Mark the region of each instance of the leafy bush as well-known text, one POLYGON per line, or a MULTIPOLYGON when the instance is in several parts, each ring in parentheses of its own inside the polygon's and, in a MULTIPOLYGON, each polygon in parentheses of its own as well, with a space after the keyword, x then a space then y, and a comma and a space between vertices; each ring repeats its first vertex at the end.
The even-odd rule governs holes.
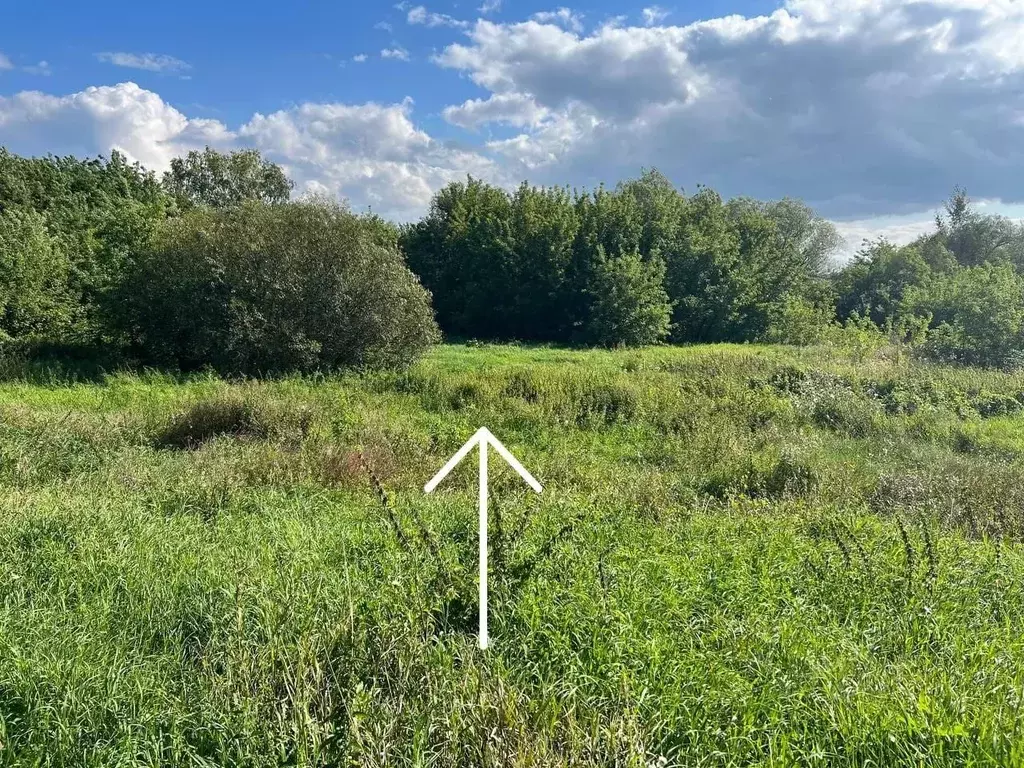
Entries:
POLYGON ((658 257, 645 262, 637 251, 609 258, 605 256, 600 248, 589 290, 592 302, 585 333, 588 342, 606 346, 638 346, 654 344, 664 340, 668 335, 672 307, 663 286, 665 266, 658 257))
MULTIPOLYGON (((12 238, 16 249, 15 279, 24 281, 17 290, 21 306, 17 310, 16 333, 45 338, 49 342, 100 345, 109 349, 110 317, 111 293, 124 279, 126 267, 173 204, 161 190, 153 174, 114 151, 109 160, 102 158, 79 160, 73 157, 22 158, 0 148, 0 218, 6 220, 0 240, 12 238)), ((4 271, 10 268, 12 241, 8 240, 4 271)))
POLYGON ((164 225, 150 249, 140 257, 122 295, 127 311, 127 330, 145 361, 189 369, 211 366, 224 373, 251 373, 362 367, 397 367, 407 364, 439 338, 426 292, 406 267, 398 251, 384 244, 377 229, 342 207, 324 202, 269 205, 251 202, 232 209, 196 209, 164 225))
POLYGON ((1013 351, 1021 349, 1024 332, 1024 280, 1008 265, 987 265, 963 268, 934 280, 926 286, 910 289, 904 303, 905 311, 914 315, 928 317, 931 327, 923 347, 924 354, 940 361, 989 366, 1003 366, 1013 351))
POLYGON ((798 345, 807 345, 827 342, 836 338, 839 328, 834 322, 834 308, 826 304, 817 304, 797 295, 791 295, 777 308, 764 339, 769 343, 778 343, 798 345))
POLYGON ((63 252, 47 231, 44 217, 32 210, 9 209, 0 213, 0 339, 25 337, 30 338, 59 336, 70 322, 74 308, 69 299, 67 288, 69 265, 63 252))
POLYGON ((187 409, 174 415, 155 435, 154 442, 158 448, 194 449, 217 437, 227 436, 261 438, 267 435, 267 427, 259 417, 258 411, 251 402, 236 396, 223 396, 198 401, 187 409))

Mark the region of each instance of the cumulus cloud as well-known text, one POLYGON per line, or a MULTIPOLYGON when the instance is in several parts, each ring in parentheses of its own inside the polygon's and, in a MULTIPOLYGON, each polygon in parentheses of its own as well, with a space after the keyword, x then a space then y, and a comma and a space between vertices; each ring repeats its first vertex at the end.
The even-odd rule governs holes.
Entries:
POLYGON ((443 116, 449 123, 468 129, 474 129, 484 123, 503 123, 518 127, 539 126, 549 111, 539 106, 531 97, 515 93, 508 94, 496 94, 485 100, 481 99, 468 100, 461 105, 447 107, 442 111, 443 116))
POLYGON ((651 6, 642 9, 642 14, 645 26, 652 26, 660 24, 670 13, 659 6, 651 6))
POLYGON ((377 212, 405 219, 421 215, 436 190, 450 181, 462 178, 467 174, 499 180, 500 170, 492 162, 474 151, 446 145, 416 127, 411 120, 412 102, 408 100, 400 104, 384 105, 307 104, 266 116, 258 115, 240 129, 240 135, 270 158, 282 163, 297 182, 300 191, 325 193, 350 200, 357 206, 369 205, 377 212))
POLYGON ((469 26, 468 22, 456 19, 446 14, 435 13, 427 11, 425 7, 421 5, 410 9, 407 14, 407 23, 414 25, 424 25, 428 27, 435 27, 444 26, 456 28, 465 28, 469 26))
POLYGON ((565 7, 561 7, 554 11, 544 11, 533 14, 532 20, 541 24, 553 24, 565 27, 575 32, 581 32, 583 28, 582 20, 582 16, 565 7))
POLYGON ((363 63, 367 61, 368 57, 366 54, 357 54, 352 57, 352 60, 357 63, 363 63))
POLYGON ((9 58, 0 51, 0 71, 9 70, 13 68, 13 64, 9 58))
POLYGON ((172 158, 190 149, 207 145, 221 146, 231 142, 234 135, 221 123, 214 120, 189 118, 162 100, 158 95, 128 82, 112 86, 94 87, 66 96, 55 96, 35 91, 22 92, 10 97, 0 97, 0 143, 19 153, 30 155, 44 155, 48 153, 86 155, 107 154, 114 148, 152 169, 165 169, 172 158))
POLYGON ((403 61, 409 61, 410 57, 409 52, 401 47, 397 46, 395 47, 382 49, 380 53, 381 57, 385 59, 391 59, 403 61))
POLYGON ((1016 201, 1023 196, 1017 180, 1024 171, 1024 62, 1024 5, 1010 0, 791 0, 767 16, 729 16, 681 26, 624 27, 606 24, 584 36, 564 16, 539 15, 521 23, 476 22, 466 43, 450 44, 434 59, 442 66, 462 71, 486 92, 484 97, 450 110, 454 122, 476 126, 483 120, 510 122, 500 105, 532 104, 541 116, 519 135, 490 145, 532 180, 583 183, 617 179, 653 164, 682 185, 711 184, 726 194, 803 197, 830 216, 857 217, 926 210, 959 182, 978 195, 1016 201))
POLYGON ((191 68, 189 64, 172 56, 163 54, 145 53, 139 54, 120 52, 103 52, 95 55, 98 60, 118 66, 156 72, 167 72, 172 73, 185 71, 191 68))
POLYGON ((502 0, 484 0, 483 4, 478 9, 479 13, 486 15, 496 12, 502 8, 502 0))
POLYGON ((297 184, 299 193, 322 193, 349 200, 358 210, 371 205, 376 212, 400 219, 414 218, 424 212, 433 193, 447 182, 463 178, 468 173, 500 183, 509 184, 498 165, 471 148, 455 146, 433 138, 413 123, 411 99, 398 104, 308 103, 269 114, 257 114, 236 129, 217 121, 188 117, 154 93, 129 82, 113 86, 94 87, 62 97, 31 91, 0 98, 0 144, 24 155, 69 154, 92 156, 116 149, 158 173, 167 169, 172 158, 209 145, 224 150, 243 147, 257 147, 266 157, 281 164, 297 184))

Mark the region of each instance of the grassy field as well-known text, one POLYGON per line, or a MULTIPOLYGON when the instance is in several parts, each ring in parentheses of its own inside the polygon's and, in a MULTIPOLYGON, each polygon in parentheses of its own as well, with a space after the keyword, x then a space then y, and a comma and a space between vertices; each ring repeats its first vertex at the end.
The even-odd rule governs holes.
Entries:
POLYGON ((1024 376, 927 366, 891 358, 769 347, 714 347, 614 352, 448 346, 405 373, 231 384, 210 378, 117 375, 78 384, 38 371, 0 385, 0 765, 402 766, 1024 765, 1024 488, 1024 376), (476 643, 476 469, 469 461, 431 497, 421 487, 478 426, 487 425, 546 486, 537 497, 495 457, 491 463, 491 649, 482 653, 476 643))

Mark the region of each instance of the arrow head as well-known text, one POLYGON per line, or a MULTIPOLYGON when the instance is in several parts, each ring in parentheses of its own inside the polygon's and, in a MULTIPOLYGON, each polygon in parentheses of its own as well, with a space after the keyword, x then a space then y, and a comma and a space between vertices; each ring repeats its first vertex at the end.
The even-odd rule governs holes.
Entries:
POLYGON ((480 445, 481 450, 486 450, 487 445, 493 447, 502 457, 523 479, 536 493, 541 493, 542 486, 486 427, 481 427, 473 435, 447 462, 424 487, 425 494, 433 492, 441 481, 462 461, 475 446, 480 445))
POLYGON ((523 479, 536 493, 542 493, 542 486, 523 466, 505 446, 486 428, 482 427, 477 434, 482 434, 482 439, 492 446, 502 457, 523 479))

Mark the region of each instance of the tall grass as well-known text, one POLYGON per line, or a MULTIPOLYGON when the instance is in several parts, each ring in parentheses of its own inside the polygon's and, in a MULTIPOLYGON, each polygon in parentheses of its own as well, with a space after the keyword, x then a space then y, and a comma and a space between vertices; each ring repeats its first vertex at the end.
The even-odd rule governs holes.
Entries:
POLYGON ((0 761, 7 765, 443 765, 1024 765, 1024 555, 1020 473, 1024 440, 1024 379, 1017 375, 852 358, 824 350, 726 346, 617 352, 445 347, 405 373, 240 384, 121 373, 90 382, 40 384, 14 378, 0 388, 0 761), (421 485, 481 424, 490 427, 546 486, 538 498, 497 461, 492 462, 492 647, 481 653, 475 642, 475 467, 462 466, 437 494, 425 496, 421 485))

